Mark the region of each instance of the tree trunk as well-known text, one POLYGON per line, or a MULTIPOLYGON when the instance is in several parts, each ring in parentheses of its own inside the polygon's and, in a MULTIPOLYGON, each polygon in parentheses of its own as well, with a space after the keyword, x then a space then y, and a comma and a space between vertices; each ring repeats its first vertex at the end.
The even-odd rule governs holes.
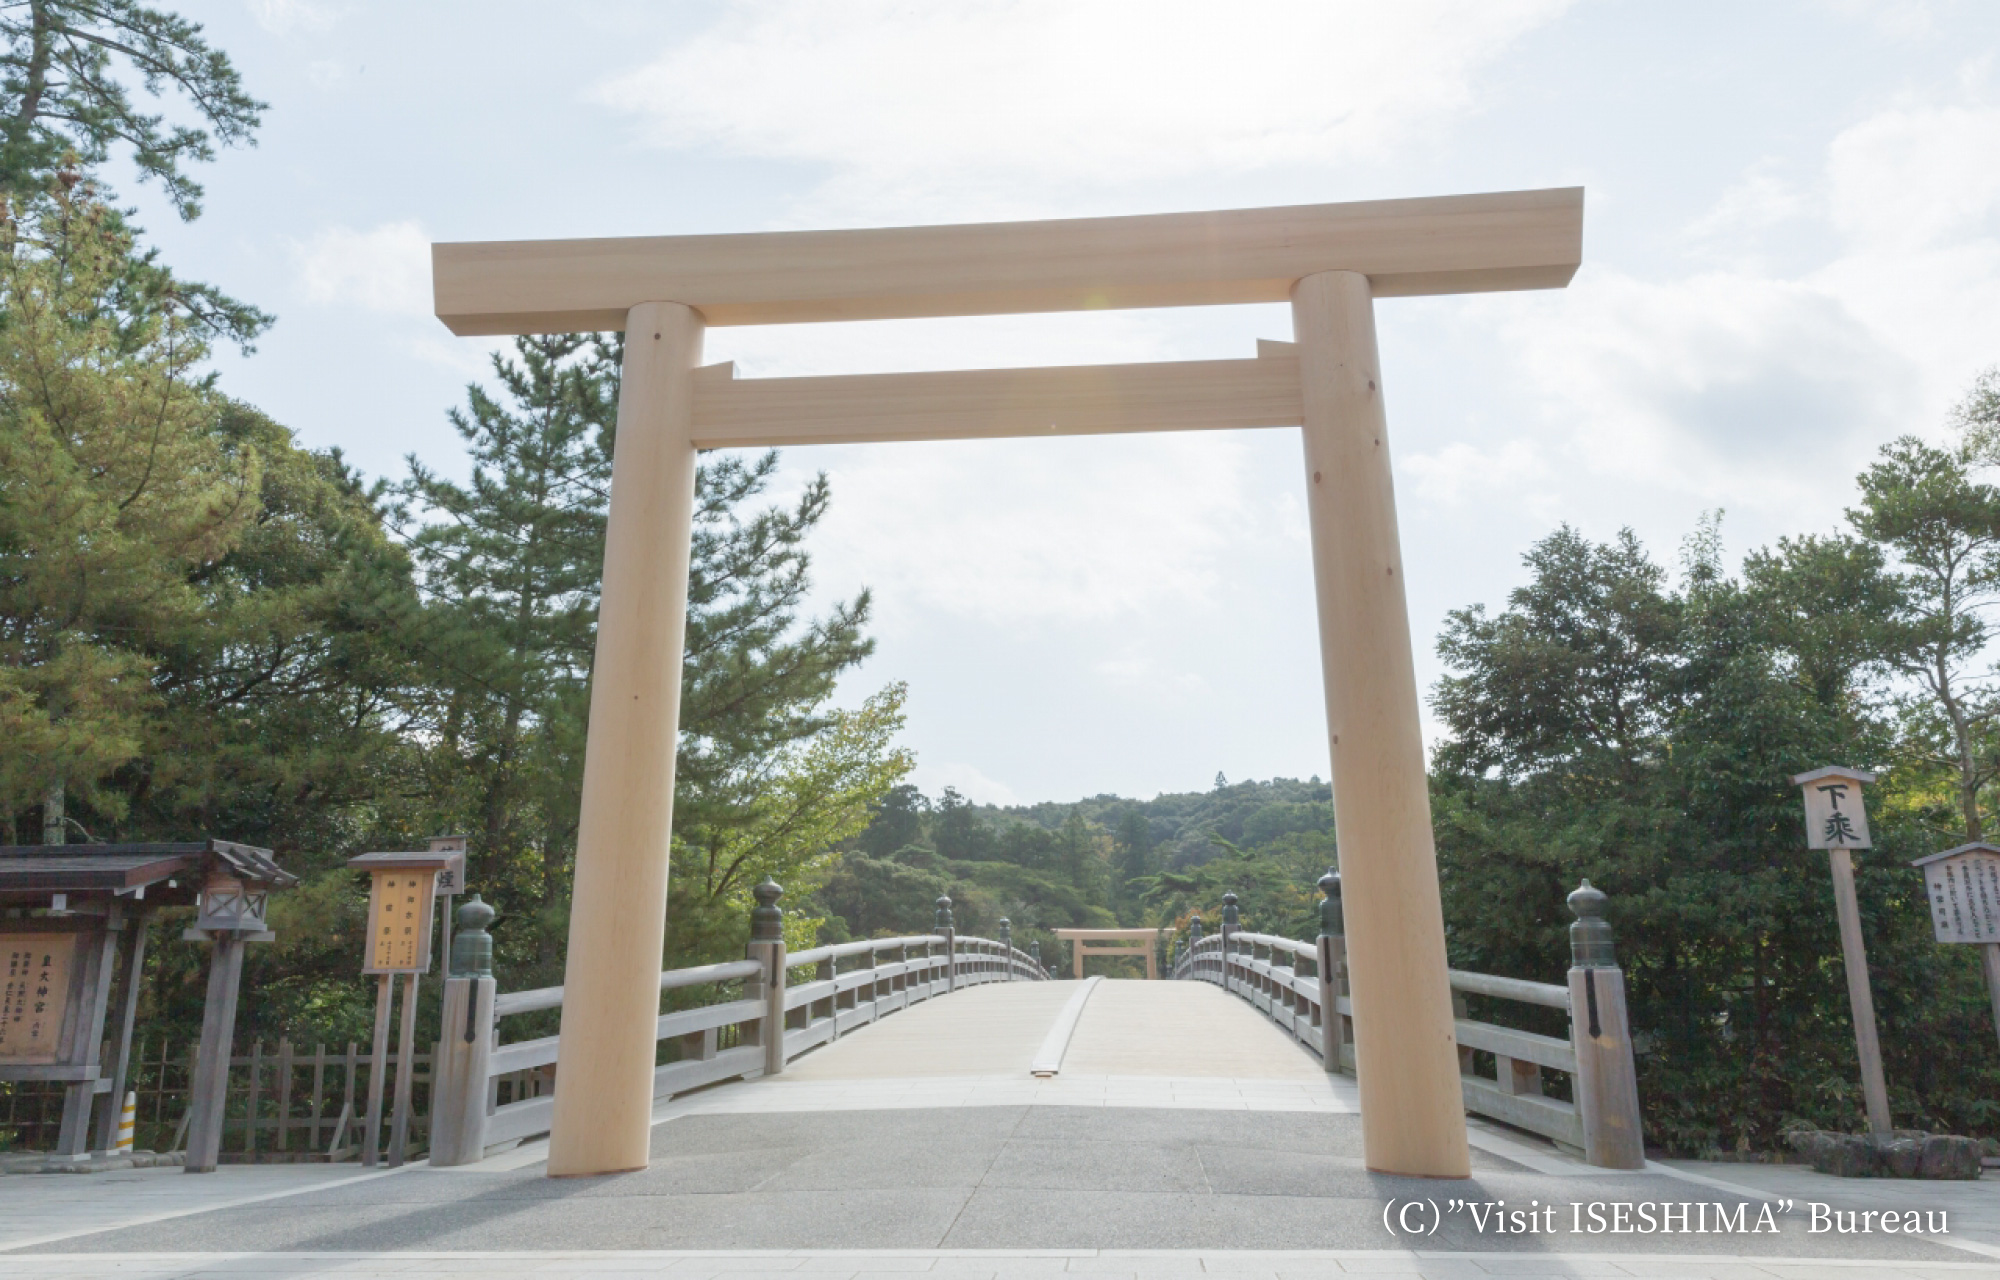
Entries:
POLYGON ((42 843, 46 845, 66 844, 65 791, 63 783, 57 782, 46 791, 43 798, 42 843))
POLYGON ((1958 761, 1958 788, 1968 843, 1983 841, 1983 825, 1978 802, 1978 783, 1970 725, 1960 703, 1950 688, 1941 657, 1938 664, 1940 698, 1951 724, 1958 761))

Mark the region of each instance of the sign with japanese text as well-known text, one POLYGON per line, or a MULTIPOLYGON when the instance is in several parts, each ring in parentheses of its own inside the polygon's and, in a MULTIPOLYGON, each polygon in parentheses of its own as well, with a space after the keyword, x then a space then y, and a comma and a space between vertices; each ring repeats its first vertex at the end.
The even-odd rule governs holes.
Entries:
POLYGON ((437 873, 436 868, 375 870, 372 874, 368 928, 369 944, 363 973, 424 973, 430 968, 431 932, 437 873))
POLYGON ((465 881, 466 837, 460 836, 431 838, 430 843, 430 852, 445 859, 445 863, 437 872, 436 893, 441 896, 454 896, 464 892, 465 881))
POLYGON ((2000 849, 1974 846, 1920 860, 1937 943, 2000 943, 2000 849))
POLYGON ((64 1015, 69 1003, 69 989, 77 940, 75 934, 33 933, 25 934, 0 934, 0 1063, 15 1065, 47 1065, 60 1061, 64 1015))
POLYGON ((1829 770, 1795 779, 1801 787, 1805 802, 1807 846, 1812 849, 1864 849, 1873 847, 1862 798, 1862 782, 1872 780, 1872 775, 1862 776, 1829 770))

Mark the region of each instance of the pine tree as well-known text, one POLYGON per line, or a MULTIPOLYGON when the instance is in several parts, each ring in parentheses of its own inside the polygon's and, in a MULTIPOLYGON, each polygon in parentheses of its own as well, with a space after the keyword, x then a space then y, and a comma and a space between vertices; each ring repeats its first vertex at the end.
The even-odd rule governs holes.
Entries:
POLYGON ((50 203, 27 224, 0 224, 0 301, 6 323, 0 326, 0 736, 10 748, 0 759, 0 798, 11 812, 41 800, 50 839, 82 823, 54 815, 76 796, 110 819, 124 812, 123 796, 102 786, 109 774, 139 754, 145 719, 156 702, 154 647, 196 622, 202 603, 189 575, 225 556, 255 518, 262 465, 255 446, 229 449, 214 431, 219 405, 195 372, 207 351, 186 311, 164 307, 123 325, 101 307, 129 262, 130 238, 86 184, 59 187, 50 203))
POLYGON ((402 495, 428 518, 410 533, 409 544, 431 610, 418 640, 431 670, 431 689, 418 714, 435 743, 426 780, 443 809, 473 834, 477 876, 504 900, 544 903, 536 949, 543 963, 552 962, 561 932, 561 909, 573 846, 607 500, 615 395, 610 368, 616 354, 587 334, 517 338, 512 356, 493 356, 499 394, 472 385, 466 407, 449 415, 472 456, 471 480, 460 486, 411 456, 402 495))
MULTIPOLYGON (((265 105, 248 95, 228 55, 203 39, 202 27, 173 13, 125 0, 29 0, 0 7, 0 194, 16 217, 46 202, 56 188, 83 176, 106 194, 101 169, 119 152, 143 180, 159 184, 183 221, 199 216, 202 188, 188 170, 195 163, 213 160, 216 146, 251 145, 265 105), (146 111, 127 84, 133 80, 146 100, 172 95, 184 108, 183 121, 169 124, 163 113, 146 111)), ((102 304, 116 313, 144 317, 167 306, 207 331, 248 347, 273 318, 207 285, 175 278, 152 251, 129 250, 121 270, 103 283, 102 304)), ((123 212, 107 208, 101 217, 124 232, 123 212)))
MULTIPOLYGON (((565 935, 615 428, 620 340, 568 335, 517 339, 512 356, 495 356, 498 393, 475 387, 453 421, 473 456, 473 477, 460 486, 412 459, 403 492, 410 545, 431 610, 422 639, 436 687, 421 714, 430 751, 428 781, 442 808, 474 830, 476 877, 517 910, 534 903, 533 942, 522 940, 545 976, 555 970, 565 935)), ((838 676, 867 656, 867 596, 836 604, 822 619, 800 620, 811 579, 804 541, 825 512, 831 490, 820 475, 793 505, 754 508, 776 467, 775 453, 750 460, 711 456, 698 467, 676 797, 670 946, 684 953, 713 937, 707 906, 747 891, 743 868, 774 869, 774 849, 808 859, 813 840, 830 841, 865 826, 866 808, 909 767, 888 748, 885 726, 900 725, 899 692, 848 715, 827 707, 838 676), (863 811, 851 822, 848 807, 858 795, 863 811)))

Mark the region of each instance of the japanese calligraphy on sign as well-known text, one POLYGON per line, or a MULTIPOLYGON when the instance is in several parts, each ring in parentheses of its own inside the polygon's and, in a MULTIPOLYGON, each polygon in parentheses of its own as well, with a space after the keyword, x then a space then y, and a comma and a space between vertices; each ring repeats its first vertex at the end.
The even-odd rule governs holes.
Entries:
POLYGON ((1976 842, 1918 860, 1913 864, 1923 869, 1936 940, 1941 943, 2000 943, 2000 848, 1976 842))
POLYGON ((69 1003, 69 988, 77 939, 74 934, 0 934, 0 1064, 37 1065, 57 1063, 61 1052, 64 1015, 69 1003))
POLYGON ((1807 846, 1813 849, 1863 849, 1873 847, 1862 799, 1862 784, 1874 780, 1873 774, 1857 770, 1828 768, 1797 776, 1792 782, 1801 787, 1805 801, 1807 846))
POLYGON ((430 852, 445 859, 444 864, 437 870, 436 891, 439 896, 453 896, 464 892, 465 859, 467 838, 463 836, 433 837, 430 841, 430 852))
POLYGON ((426 973, 430 966, 432 912, 437 872, 435 868, 381 870, 372 874, 368 930, 369 944, 363 973, 426 973))

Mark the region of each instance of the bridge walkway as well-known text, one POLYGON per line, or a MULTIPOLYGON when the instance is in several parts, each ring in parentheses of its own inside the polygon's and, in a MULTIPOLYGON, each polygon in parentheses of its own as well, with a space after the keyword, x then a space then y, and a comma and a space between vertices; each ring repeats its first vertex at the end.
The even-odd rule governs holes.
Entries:
MULTIPOLYGON (((1448 1184, 1369 1173, 1350 1081, 1331 1078, 1252 1007, 1206 983, 1100 982, 1090 995, 1055 1079, 1036 1081, 1025 1068, 1075 983, 992 984, 909 1009, 796 1061, 782 1077, 716 1087, 659 1108, 648 1170, 592 1179, 548 1180, 539 1142, 462 1169, 315 1172, 318 1184, 241 1197, 250 1169, 229 1172, 238 1198, 118 1225, 101 1203, 64 1229, 91 1189, 39 1191, 38 1229, 14 1233, 0 1276, 406 1276, 487 1271, 566 1275, 869 1275, 918 1271, 945 1280, 1003 1280, 1071 1271, 1136 1277, 1214 1271, 1262 1280, 1382 1273, 1433 1277, 1670 1275, 1692 1280, 2000 1275, 2000 1218, 1992 1185, 1939 1188, 1938 1199, 1972 1214, 1960 1247, 1906 1236, 1809 1235, 1800 1214, 1781 1216, 1779 1235, 1581 1236, 1481 1233, 1459 1212, 1432 1234, 1400 1237, 1384 1229, 1385 1205, 1456 1198, 1524 1205, 1582 1201, 1762 1203, 1754 1186, 1656 1166, 1630 1174, 1590 1168, 1539 1142, 1474 1123, 1473 1178, 1448 1184)), ((1867 1189, 1830 1184, 1823 1199, 1867 1205, 1867 1189)), ((141 1171, 125 1187, 192 1177, 169 1171, 141 1171)))

